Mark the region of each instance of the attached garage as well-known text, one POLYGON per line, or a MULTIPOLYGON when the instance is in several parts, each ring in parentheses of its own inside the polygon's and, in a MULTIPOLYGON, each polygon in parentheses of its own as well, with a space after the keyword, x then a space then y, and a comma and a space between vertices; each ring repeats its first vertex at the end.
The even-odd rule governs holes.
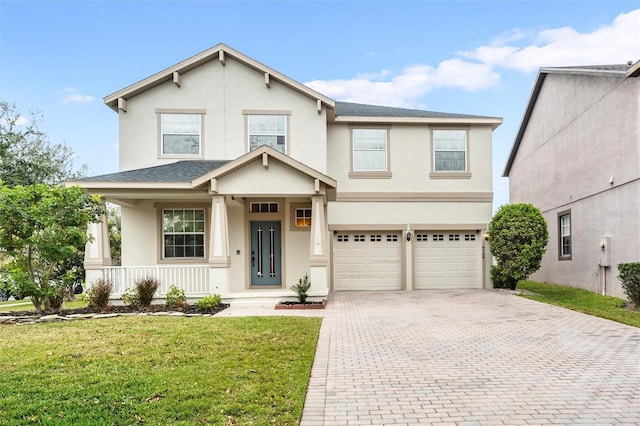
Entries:
POLYGON ((482 288, 482 245, 480 236, 474 231, 455 231, 447 232, 443 231, 429 232, 415 232, 414 259, 414 289, 437 289, 482 288))
POLYGON ((338 291, 343 290, 399 290, 403 289, 402 274, 402 240, 400 232, 345 232, 339 231, 334 237, 334 266, 335 270, 334 289, 338 291))

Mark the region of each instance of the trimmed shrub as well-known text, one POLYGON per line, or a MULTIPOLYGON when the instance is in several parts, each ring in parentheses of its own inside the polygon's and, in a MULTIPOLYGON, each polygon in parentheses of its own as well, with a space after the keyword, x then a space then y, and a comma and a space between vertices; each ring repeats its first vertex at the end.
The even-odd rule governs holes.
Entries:
POLYGON ((166 298, 166 305, 169 307, 183 307, 187 305, 187 301, 184 290, 180 289, 174 285, 171 285, 167 293, 166 298))
POLYGON ((111 281, 107 279, 102 278, 94 281, 89 289, 87 290, 86 297, 87 304, 89 307, 103 310, 107 308, 109 302, 109 298, 113 288, 111 281))
POLYGON ((494 287, 516 289, 517 282, 527 278, 540 267, 543 255, 549 238, 547 224, 539 209, 531 204, 509 204, 500 207, 489 224, 489 244, 491 253, 496 259, 496 264, 491 269, 491 277, 494 282, 494 287))
POLYGON ((221 304, 221 296, 217 294, 213 294, 215 295, 210 295, 198 300, 196 303, 197 309, 200 311, 206 311, 214 308, 221 304))
POLYGON ((311 283, 308 277, 308 274, 306 274, 301 278, 299 279, 298 283, 289 288, 297 293, 298 301, 303 304, 305 303, 308 296, 308 291, 311 285, 311 283))
POLYGON ((136 281, 136 290, 140 306, 145 307, 149 307, 157 290, 159 286, 159 281, 152 277, 146 277, 136 281))
POLYGON ((640 307, 640 262, 634 262, 632 263, 623 263, 618 265, 618 269, 619 273, 618 277, 621 282, 624 291, 628 297, 629 300, 637 306, 640 307))

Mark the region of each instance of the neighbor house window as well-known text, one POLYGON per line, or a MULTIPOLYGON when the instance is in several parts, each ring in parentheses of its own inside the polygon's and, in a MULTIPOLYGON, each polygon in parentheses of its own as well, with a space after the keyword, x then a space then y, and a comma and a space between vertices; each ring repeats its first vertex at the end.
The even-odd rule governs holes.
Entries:
POLYGON ((161 151, 162 155, 177 156, 201 156, 201 142, 202 114, 196 113, 160 113, 161 151))
POLYGON ((352 146, 353 152, 352 157, 353 161, 352 168, 353 172, 386 172, 388 169, 388 129, 371 129, 352 129, 352 146))
POLYGON ((286 155, 287 133, 287 115, 248 115, 247 119, 249 151, 255 150, 261 146, 266 145, 286 155))
POLYGON ((202 259, 205 255, 205 209, 163 209, 163 259, 202 259))
POLYGON ((571 230, 571 212, 561 212, 558 216, 559 242, 559 260, 571 260, 572 255, 571 230))
POLYGON ((299 228, 309 228, 311 225, 311 208, 296 208, 295 211, 295 226, 299 228))
POLYGON ((467 130, 433 130, 432 136, 433 140, 433 170, 436 172, 467 172, 467 130))

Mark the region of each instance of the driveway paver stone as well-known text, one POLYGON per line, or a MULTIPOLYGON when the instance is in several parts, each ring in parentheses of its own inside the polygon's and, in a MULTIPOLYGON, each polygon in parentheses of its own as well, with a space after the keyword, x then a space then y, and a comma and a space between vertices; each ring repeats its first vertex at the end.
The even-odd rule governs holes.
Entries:
POLYGON ((482 291, 338 292, 331 295, 324 317, 301 425, 396 425, 400 424, 449 425, 640 424, 640 329, 525 299, 508 292, 490 290, 482 291))

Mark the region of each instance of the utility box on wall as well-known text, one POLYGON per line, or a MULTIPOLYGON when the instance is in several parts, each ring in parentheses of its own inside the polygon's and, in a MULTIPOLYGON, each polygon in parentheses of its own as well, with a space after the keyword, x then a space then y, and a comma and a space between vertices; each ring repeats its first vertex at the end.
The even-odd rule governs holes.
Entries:
POLYGON ((604 267, 611 267, 611 238, 605 235, 600 241, 600 245, 601 255, 599 259, 599 266, 604 267))

